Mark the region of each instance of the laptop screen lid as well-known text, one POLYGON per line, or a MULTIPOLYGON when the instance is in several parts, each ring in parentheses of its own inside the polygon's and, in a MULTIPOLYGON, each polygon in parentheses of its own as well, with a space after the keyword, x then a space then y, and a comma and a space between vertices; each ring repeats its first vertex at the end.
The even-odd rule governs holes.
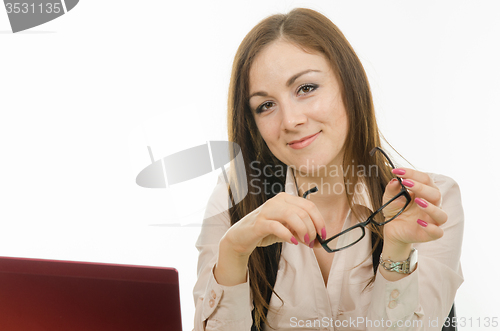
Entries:
POLYGON ((93 330, 118 330, 122 331, 133 330, 161 330, 182 331, 181 320, 178 274, 174 268, 64 261, 5 257, 0 257, 0 330, 28 330, 32 331, 51 330, 70 330, 74 331, 93 330))

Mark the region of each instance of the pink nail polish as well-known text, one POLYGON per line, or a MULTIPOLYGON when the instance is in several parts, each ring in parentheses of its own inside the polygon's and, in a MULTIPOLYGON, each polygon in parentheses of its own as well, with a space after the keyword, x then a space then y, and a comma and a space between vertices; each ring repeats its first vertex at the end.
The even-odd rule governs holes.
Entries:
POLYGON ((315 240, 311 241, 311 243, 309 245, 310 248, 313 248, 314 246, 315 240))
POLYGON ((414 184, 411 180, 405 179, 402 180, 403 185, 407 186, 408 187, 413 187, 414 185, 414 184))
POLYGON ((304 237, 304 241, 308 246, 310 242, 309 234, 306 234, 304 237))
POLYGON ((396 177, 395 179, 394 177, 392 180, 391 178, 390 184, 391 184, 397 181, 396 177))
POLYGON ((292 236, 291 241, 293 244, 298 245, 298 242, 296 238, 292 236))
POLYGON ((427 227, 428 224, 426 224, 428 223, 422 220, 418 219, 417 222, 417 223, 423 227, 427 227))
POLYGON ((326 227, 323 227, 321 231, 321 234, 322 240, 325 240, 327 236, 326 231, 326 227))
POLYGON ((427 202, 420 198, 415 198, 415 203, 420 206, 420 207, 425 208, 428 206, 427 202))
POLYGON ((397 168, 395 169, 394 170, 393 168, 392 173, 398 175, 403 175, 407 172, 404 169, 397 168))

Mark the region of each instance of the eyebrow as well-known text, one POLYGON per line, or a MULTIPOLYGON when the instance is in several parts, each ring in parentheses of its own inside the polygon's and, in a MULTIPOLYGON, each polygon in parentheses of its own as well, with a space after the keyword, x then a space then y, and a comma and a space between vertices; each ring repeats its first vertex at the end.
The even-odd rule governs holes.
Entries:
MULTIPOLYGON (((320 70, 308 69, 294 75, 287 80, 286 85, 288 87, 292 85, 295 81, 297 79, 301 76, 308 73, 313 72, 321 72, 320 70)), ((263 91, 259 91, 254 93, 248 98, 249 101, 252 97, 257 96, 265 96, 269 95, 265 92, 263 91)))

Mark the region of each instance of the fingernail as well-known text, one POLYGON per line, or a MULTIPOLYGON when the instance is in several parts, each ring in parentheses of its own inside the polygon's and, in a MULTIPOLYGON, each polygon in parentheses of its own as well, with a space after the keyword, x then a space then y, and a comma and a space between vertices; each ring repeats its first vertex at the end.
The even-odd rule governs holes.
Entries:
POLYGON ((394 170, 393 168, 392 173, 398 175, 403 175, 407 172, 404 169, 397 168, 395 169, 394 170))
POLYGON ((428 224, 426 224, 428 223, 422 220, 418 219, 417 222, 417 223, 423 227, 427 227, 428 224))
POLYGON ((394 177, 392 180, 391 178, 390 184, 391 184, 397 181, 396 177, 395 179, 394 177))
POLYGON ((304 242, 308 245, 310 240, 309 235, 310 234, 306 234, 304 237, 304 242))
POLYGON ((293 244, 298 245, 298 243, 297 239, 293 236, 292 235, 291 241, 293 244))
POLYGON ((327 236, 326 231, 326 227, 323 227, 321 231, 321 234, 322 240, 325 240, 327 236))
POLYGON ((311 241, 311 243, 309 245, 310 248, 313 248, 314 246, 315 240, 311 241))
POLYGON ((415 200, 416 204, 423 208, 426 208, 428 206, 427 202, 420 198, 415 198, 415 200))
POLYGON ((403 185, 407 186, 408 187, 413 187, 414 185, 414 184, 411 180, 405 179, 402 180, 403 185))

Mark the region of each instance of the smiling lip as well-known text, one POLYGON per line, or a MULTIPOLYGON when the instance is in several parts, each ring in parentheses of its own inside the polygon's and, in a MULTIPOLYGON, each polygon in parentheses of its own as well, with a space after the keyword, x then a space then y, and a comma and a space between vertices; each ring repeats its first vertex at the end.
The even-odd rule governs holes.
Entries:
POLYGON ((301 149, 306 147, 312 143, 321 132, 321 131, 313 135, 305 137, 300 140, 296 140, 289 143, 288 144, 291 148, 296 149, 301 149))

